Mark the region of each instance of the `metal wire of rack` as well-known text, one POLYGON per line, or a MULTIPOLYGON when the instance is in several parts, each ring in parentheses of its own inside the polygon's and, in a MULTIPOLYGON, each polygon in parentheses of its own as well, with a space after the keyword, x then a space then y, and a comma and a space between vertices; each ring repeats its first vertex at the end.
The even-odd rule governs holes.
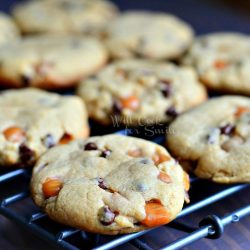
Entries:
MULTIPOLYGON (((54 232, 48 231, 48 225, 56 224, 49 219, 46 214, 40 211, 32 211, 24 216, 11 208, 17 203, 22 203, 25 199, 29 199, 29 189, 27 185, 25 188, 26 189, 3 198, 0 202, 0 213, 10 219, 24 227, 41 238, 54 245, 70 250, 88 249, 101 250, 106 250, 114 248, 129 242, 129 243, 138 248, 144 250, 153 250, 155 249, 144 241, 141 236, 148 234, 154 229, 147 230, 142 232, 114 237, 90 234, 74 228, 65 227, 61 225, 57 224, 54 232)), ((162 250, 174 250, 179 249, 205 237, 212 239, 220 238, 223 235, 224 227, 232 223, 236 223, 241 219, 250 215, 250 205, 241 208, 221 218, 215 215, 210 215, 202 219, 197 227, 191 226, 177 220, 197 211, 238 192, 249 187, 250 185, 246 184, 240 184, 236 185, 224 186, 214 193, 204 197, 185 207, 177 218, 178 219, 163 227, 172 228, 179 231, 186 232, 185 236, 179 238, 160 248, 162 250)), ((0 175, 0 191, 3 183, 22 177, 27 178, 27 184, 31 173, 26 169, 19 169, 0 175)), ((197 178, 191 178, 191 184, 193 185, 203 181, 197 178)), ((160 143, 163 138, 155 138, 153 141, 160 143)), ((122 131, 118 134, 126 134, 126 131, 122 131)))

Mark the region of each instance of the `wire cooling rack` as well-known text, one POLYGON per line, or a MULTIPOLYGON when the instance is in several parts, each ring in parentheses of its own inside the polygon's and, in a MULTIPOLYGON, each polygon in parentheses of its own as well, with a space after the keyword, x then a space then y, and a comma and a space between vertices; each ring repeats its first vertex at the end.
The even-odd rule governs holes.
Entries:
MULTIPOLYGON (((111 249, 122 245, 128 243, 137 248, 144 250, 151 250, 155 249, 170 250, 179 249, 192 243, 200 239, 205 238, 215 239, 223 236, 224 227, 234 223, 239 222, 242 218, 250 215, 250 205, 245 206, 235 211, 230 211, 225 217, 219 217, 213 214, 205 217, 201 220, 198 226, 185 223, 185 217, 214 203, 250 187, 248 184, 230 185, 221 185, 209 183, 211 192, 205 192, 200 198, 195 198, 193 202, 185 207, 179 215, 176 220, 162 227, 168 229, 173 228, 186 234, 169 243, 164 245, 160 248, 155 248, 146 242, 143 236, 151 234, 156 229, 152 229, 137 233, 118 236, 107 236, 87 233, 78 229, 66 227, 56 223, 49 219, 47 215, 42 212, 33 204, 29 195, 29 185, 30 171, 26 169, 19 169, 8 172, 1 173, 0 178, 0 194, 7 184, 11 191, 9 195, 1 198, 0 213, 10 219, 26 228, 41 238, 52 244, 62 248, 71 250, 86 249, 104 250, 111 249), (25 207, 25 213, 21 212, 19 207, 25 207)), ((191 202, 193 199, 193 194, 203 186, 205 181, 198 178, 191 178, 191 202)), ((163 137, 159 137, 151 140, 157 143, 161 143, 163 137)), ((125 130, 118 133, 126 134, 125 130)))

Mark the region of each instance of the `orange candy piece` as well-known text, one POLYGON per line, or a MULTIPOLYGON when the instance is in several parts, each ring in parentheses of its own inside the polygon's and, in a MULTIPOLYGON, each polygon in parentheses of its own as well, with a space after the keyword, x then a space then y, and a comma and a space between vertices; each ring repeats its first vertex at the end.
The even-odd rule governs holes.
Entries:
POLYGON ((183 179, 184 185, 185 192, 186 190, 187 192, 190 188, 190 183, 189 176, 185 171, 184 173, 183 179))
POLYGON ((46 198, 48 198, 52 197, 57 196, 61 189, 63 184, 62 181, 56 178, 47 178, 45 182, 44 182, 42 187, 43 193, 46 198))
POLYGON ((167 223, 170 222, 170 217, 168 212, 164 206, 158 202, 157 201, 154 201, 146 203, 145 207, 146 215, 145 219, 141 221, 142 224, 148 227, 154 227, 162 225, 167 223))
POLYGON ((139 103, 140 103, 138 98, 137 97, 133 95, 134 96, 130 96, 125 98, 121 98, 120 101, 122 108, 127 109, 133 110, 134 111, 138 109, 139 105, 139 103))
POLYGON ((238 107, 237 108, 237 109, 235 113, 235 115, 237 118, 241 116, 243 114, 247 112, 250 112, 250 109, 248 107, 240 106, 238 107))
POLYGON ((171 183, 171 179, 169 175, 163 172, 160 172, 159 176, 158 174, 158 179, 166 183, 171 183))
POLYGON ((4 135, 7 140, 11 142, 20 142, 24 140, 25 138, 25 133, 21 128, 17 127, 10 127, 6 129, 3 132, 4 135))
POLYGON ((69 134, 65 133, 61 139, 60 138, 59 144, 67 144, 71 141, 73 140, 73 136, 69 134))
POLYGON ((214 67, 220 70, 224 69, 225 68, 228 66, 228 63, 222 60, 218 60, 214 62, 214 67))
POLYGON ((157 165, 163 162, 171 160, 171 158, 167 155, 159 153, 160 154, 155 154, 152 159, 156 165, 157 165))
POLYGON ((133 157, 141 157, 142 155, 142 150, 140 149, 136 149, 134 150, 130 150, 126 153, 130 156, 133 157))

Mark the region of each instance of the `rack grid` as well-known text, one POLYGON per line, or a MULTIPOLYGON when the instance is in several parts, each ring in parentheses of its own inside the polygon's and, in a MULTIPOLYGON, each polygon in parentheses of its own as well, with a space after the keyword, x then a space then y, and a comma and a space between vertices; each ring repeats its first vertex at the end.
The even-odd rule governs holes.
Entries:
MULTIPOLYGON (((154 250, 154 248, 144 241, 142 236, 152 233, 151 232, 156 229, 152 229, 136 233, 112 237, 108 236, 87 233, 78 229, 66 227, 58 224, 50 220, 47 215, 37 209, 34 213, 32 208, 30 213, 25 215, 20 214, 12 208, 13 205, 24 202, 24 200, 32 200, 29 196, 29 189, 28 184, 30 176, 30 171, 26 169, 20 169, 0 174, 0 191, 6 183, 13 181, 12 187, 15 183, 15 179, 23 178, 22 183, 24 183, 24 190, 18 191, 14 188, 14 193, 3 198, 0 202, 0 213, 15 222, 26 228, 41 238, 54 245, 65 249, 72 250, 86 249, 103 250, 113 249, 126 243, 130 244, 137 248, 144 250, 154 250), (52 232, 50 232, 51 225, 54 225, 56 229, 52 232)), ((215 239, 223 236, 224 227, 234 223, 238 222, 243 218, 250 215, 250 205, 245 206, 235 211, 229 211, 230 213, 223 217, 212 214, 205 217, 201 220, 198 226, 191 226, 184 222, 179 222, 179 219, 183 218, 216 202, 250 187, 250 184, 240 184, 236 185, 219 185, 216 191, 211 194, 205 195, 189 205, 187 205, 173 222, 164 226, 166 228, 171 228, 185 233, 185 235, 157 249, 166 250, 176 250, 188 245, 200 239, 205 238, 215 239)), ((194 193, 198 186, 202 184, 203 180, 195 177, 191 179, 191 186, 195 186, 194 190, 190 190, 194 193)), ((153 141, 160 144, 163 138, 154 138, 153 141)), ((125 129, 118 134, 126 134, 125 129)))

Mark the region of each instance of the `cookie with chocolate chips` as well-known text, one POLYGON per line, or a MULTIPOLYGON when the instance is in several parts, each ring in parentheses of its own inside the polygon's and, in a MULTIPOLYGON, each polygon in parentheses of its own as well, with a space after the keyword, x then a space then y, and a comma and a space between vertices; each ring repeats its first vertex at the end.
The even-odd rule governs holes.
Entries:
POLYGON ((197 71, 202 82, 210 89, 219 92, 235 93, 247 95, 250 95, 250 36, 245 34, 223 32, 225 33, 214 33, 202 36, 197 38, 192 47, 183 61, 185 64, 193 66, 197 71))
POLYGON ((168 223, 174 219, 181 210, 189 187, 189 177, 163 147, 151 142, 136 138, 118 135, 107 135, 99 137, 91 137, 86 140, 78 140, 67 145, 57 146, 51 149, 41 157, 34 168, 31 183, 31 193, 36 204, 40 207, 55 221, 93 233, 112 234, 132 233, 168 223))
POLYGON ((104 0, 45 0, 41 1, 31 1, 23 2, 15 6, 13 10, 13 15, 16 22, 24 34, 45 33, 76 34, 104 36, 105 26, 117 16, 118 10, 116 6, 111 2, 104 0))
POLYGON ((107 58, 107 54, 106 50, 98 40, 94 38, 73 37, 57 35, 42 35, 40 36, 28 37, 16 42, 10 43, 5 47, 0 48, 0 86, 15 87, 26 87, 30 86, 48 89, 61 89, 73 86, 81 79, 89 75, 94 73, 106 63, 107 58))
POLYGON ((199 177, 222 183, 227 183, 250 182, 250 99, 245 97, 233 96, 225 96, 212 99, 190 111, 178 117, 170 126, 174 133, 167 135, 167 144, 170 150, 179 160, 199 177))
POLYGON ((163 60, 166 59, 178 59, 190 46, 193 39, 193 31, 190 25, 183 21, 173 15, 159 12, 135 11, 131 11, 123 14, 113 21, 107 28, 107 45, 113 58, 122 58, 141 57, 151 59, 163 60))
POLYGON ((28 167, 33 166, 39 156, 52 147, 58 144, 64 144, 74 139, 87 137, 89 133, 86 110, 84 105, 80 98, 71 96, 62 96, 35 89, 30 88, 28 89, 3 91, 0 95, 0 167, 28 167))
POLYGON ((207 98, 205 88, 199 82, 193 69, 186 67, 180 67, 173 64, 141 60, 129 59, 126 59, 112 63, 101 71, 93 78, 82 81, 78 89, 78 93, 86 103, 89 114, 91 118, 103 124, 124 124, 129 125, 156 124, 162 122, 167 122, 173 119, 180 113, 204 101, 207 98))
POLYGON ((20 38, 20 34, 18 29, 16 25, 10 17, 4 13, 0 12, 0 46, 4 46, 3 45, 18 39, 20 38))

